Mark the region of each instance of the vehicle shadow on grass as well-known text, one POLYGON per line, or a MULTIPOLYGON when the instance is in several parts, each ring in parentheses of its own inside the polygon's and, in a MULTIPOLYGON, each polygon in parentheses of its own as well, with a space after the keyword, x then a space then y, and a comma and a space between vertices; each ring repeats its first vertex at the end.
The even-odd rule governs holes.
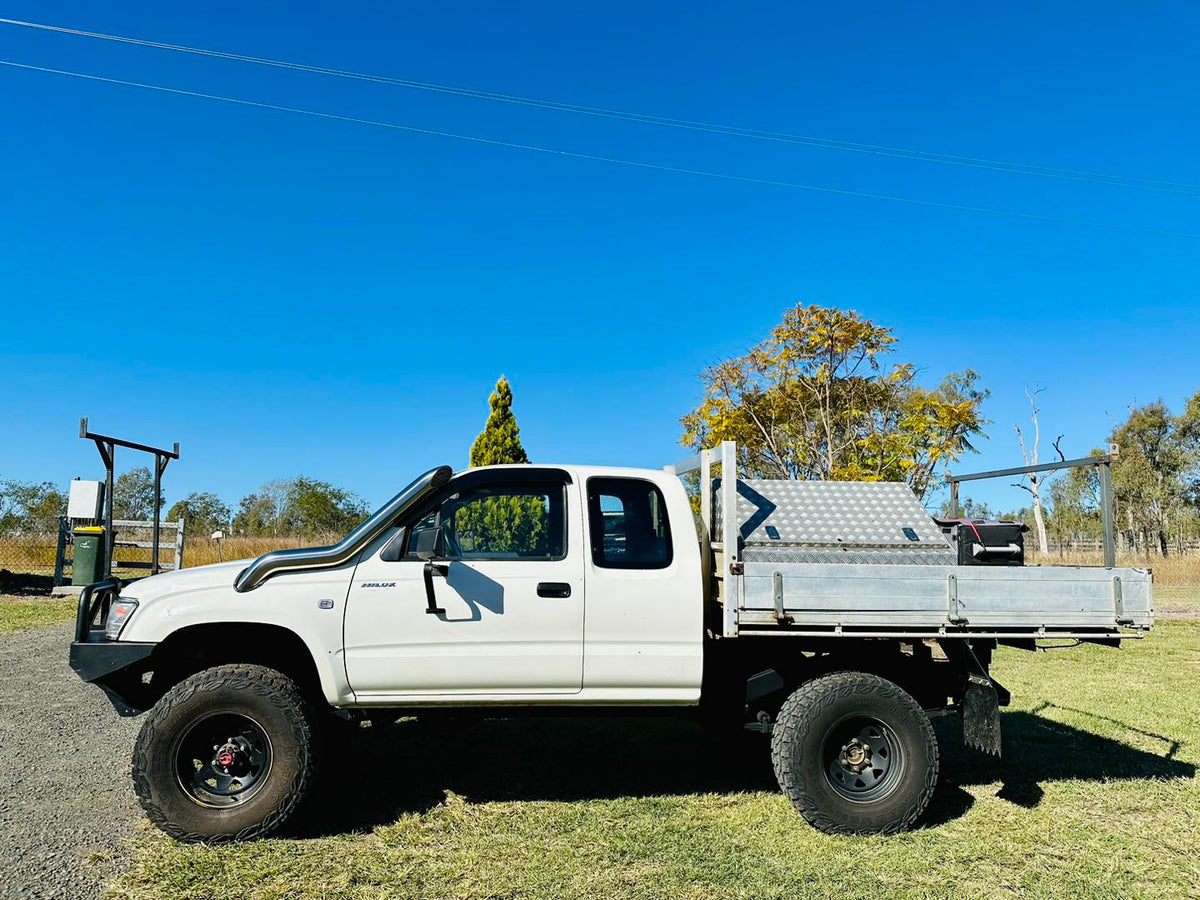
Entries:
POLYGON ((53 576, 25 573, 14 573, 0 567, 0 594, 15 596, 48 596, 54 584, 53 576))
POLYGON ((1181 741, 1164 735, 1154 734, 1104 716, 1094 717, 1149 740, 1158 752, 1138 749, 1120 741, 1067 725, 1037 713, 1053 704, 1046 704, 1033 711, 1002 712, 1003 757, 997 758, 963 747, 961 718, 948 716, 939 726, 939 738, 942 751, 942 787, 952 790, 971 785, 1002 783, 996 797, 1030 809, 1042 801, 1044 782, 1075 780, 1096 781, 1192 778, 1198 769, 1194 764, 1176 759, 1181 741))
POLYGON ((767 738, 760 735, 736 735, 738 740, 723 743, 711 738, 694 722, 654 717, 606 718, 579 717, 555 718, 532 717, 507 720, 403 720, 391 725, 374 724, 350 734, 338 734, 330 743, 316 796, 290 836, 305 837, 371 829, 407 813, 424 812, 443 802, 448 790, 472 802, 523 800, 567 801, 775 789, 767 738), (351 790, 340 789, 335 783, 340 771, 350 775, 351 790), (731 767, 720 754, 734 751, 744 763, 731 767), (370 791, 360 791, 360 784, 371 784, 370 791))
MULTIPOLYGON (((745 734, 732 741, 716 741, 691 721, 649 718, 530 718, 506 720, 407 720, 357 729, 331 740, 316 797, 289 832, 295 838, 371 830, 404 814, 432 810, 450 790, 471 802, 535 800, 565 801, 777 790, 765 736, 745 734)), ((960 818, 975 801, 965 786, 1001 782, 999 797, 1029 808, 1040 803, 1046 781, 1166 778, 1192 778, 1197 767, 1173 758, 1179 744, 1153 734, 1165 744, 1162 754, 1149 752, 1027 712, 1003 712, 1004 756, 999 760, 962 746, 961 722, 955 715, 938 721, 942 782, 923 821, 930 828, 960 818)))

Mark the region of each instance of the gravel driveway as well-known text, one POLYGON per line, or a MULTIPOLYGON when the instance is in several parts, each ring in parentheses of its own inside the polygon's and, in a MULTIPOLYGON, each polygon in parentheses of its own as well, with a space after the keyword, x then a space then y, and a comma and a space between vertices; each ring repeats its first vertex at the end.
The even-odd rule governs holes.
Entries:
POLYGON ((67 657, 72 625, 56 625, 13 634, 0 634, 0 897, 89 898, 99 896, 103 882, 122 865, 122 842, 142 820, 129 778, 131 748, 141 719, 120 719, 100 690, 85 684, 69 669, 67 657))

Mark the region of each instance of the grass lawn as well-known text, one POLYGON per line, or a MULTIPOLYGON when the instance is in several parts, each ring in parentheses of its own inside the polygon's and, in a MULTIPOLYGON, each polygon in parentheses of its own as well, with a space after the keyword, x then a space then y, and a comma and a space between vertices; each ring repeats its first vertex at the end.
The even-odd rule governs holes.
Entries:
POLYGON ((943 751, 942 783, 922 829, 895 837, 827 837, 808 827, 775 790, 764 745, 752 745, 734 760, 689 724, 654 720, 538 720, 435 727, 405 720, 388 729, 367 729, 331 762, 318 803, 290 837, 227 847, 180 846, 147 827, 132 839, 133 867, 108 889, 111 898, 491 898, 751 898, 1080 896, 1113 898, 1198 896, 1200 883, 1200 623, 1166 622, 1145 641, 1131 641, 1120 651, 1090 646, 1035 655, 1010 649, 998 652, 994 674, 1014 693, 1014 705, 1004 713, 1005 758, 998 761, 963 749, 957 719, 938 721, 943 751))
POLYGON ((40 626, 73 620, 77 609, 77 598, 27 595, 8 595, 0 594, 0 633, 18 631, 40 626))
POLYGON ((1156 615, 1167 618, 1183 617, 1200 620, 1200 585, 1176 585, 1155 583, 1154 588, 1154 604, 1156 615))

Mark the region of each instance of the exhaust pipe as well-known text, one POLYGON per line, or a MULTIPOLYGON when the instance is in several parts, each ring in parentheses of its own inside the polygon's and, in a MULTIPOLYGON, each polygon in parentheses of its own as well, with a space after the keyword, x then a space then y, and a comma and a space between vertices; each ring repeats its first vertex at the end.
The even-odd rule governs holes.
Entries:
POLYGON ((334 567, 348 560, 392 525, 397 517, 449 482, 453 472, 449 466, 441 466, 420 476, 336 544, 320 547, 277 550, 260 556, 238 574, 234 587, 237 592, 251 591, 273 575, 285 572, 334 567))

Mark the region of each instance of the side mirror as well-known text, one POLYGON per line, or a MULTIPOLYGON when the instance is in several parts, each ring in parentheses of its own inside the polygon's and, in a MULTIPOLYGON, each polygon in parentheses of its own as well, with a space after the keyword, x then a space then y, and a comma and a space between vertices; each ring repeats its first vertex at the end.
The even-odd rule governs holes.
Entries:
POLYGON ((444 531, 442 525, 434 528, 425 529, 414 534, 410 549, 410 553, 419 559, 426 560, 439 559, 444 557, 445 545, 444 531))

